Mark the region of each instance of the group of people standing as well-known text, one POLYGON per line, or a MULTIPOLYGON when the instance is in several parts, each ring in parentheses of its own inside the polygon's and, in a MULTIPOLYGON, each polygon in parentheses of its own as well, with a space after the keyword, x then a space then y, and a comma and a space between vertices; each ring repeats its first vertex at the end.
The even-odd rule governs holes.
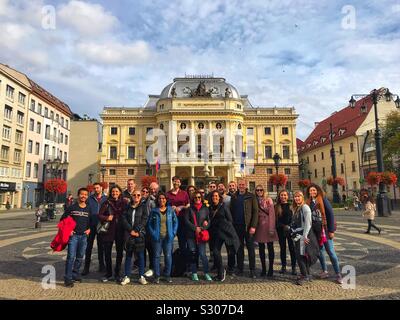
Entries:
POLYGON ((173 265, 174 240, 176 236, 185 271, 191 275, 192 281, 199 281, 198 265, 201 261, 203 276, 206 281, 224 281, 227 275, 244 276, 245 246, 247 250, 250 278, 265 277, 272 278, 274 273, 274 242, 279 241, 281 266, 280 273, 287 274, 287 258, 286 249, 289 249, 292 275, 297 276, 296 283, 300 285, 310 279, 310 267, 319 259, 322 270, 320 277, 325 278, 329 276, 325 256, 325 251, 329 257, 336 275, 336 281, 341 284, 342 280, 338 259, 334 249, 334 237, 336 225, 332 208, 320 187, 314 184, 308 186, 305 198, 302 192, 295 192, 292 200, 288 191, 283 190, 279 192, 275 203, 266 193, 262 185, 256 186, 255 193, 249 193, 245 179, 230 182, 227 191, 224 184, 211 182, 207 191, 190 186, 185 190, 181 190, 181 181, 179 177, 172 177, 173 189, 166 193, 160 191, 157 183, 153 183, 147 188, 137 189, 134 179, 128 180, 126 190, 122 191, 119 186, 112 186, 107 197, 99 183, 94 183, 94 192, 90 195, 88 190, 84 188, 79 189, 77 201, 68 207, 61 219, 71 216, 76 222, 76 226, 71 235, 68 245, 68 253, 64 280, 67 287, 72 287, 76 281, 82 281, 79 269, 84 260, 83 277, 90 273, 91 257, 94 241, 97 236, 99 271, 105 274, 100 280, 106 282, 115 280, 124 286, 130 282, 133 265, 138 268, 139 284, 146 284, 151 276, 156 284, 162 279, 170 284, 173 265), (261 265, 261 274, 256 274, 256 248, 257 244, 261 265), (227 267, 224 266, 221 250, 225 246, 228 258, 227 267), (113 270, 112 255, 114 243, 116 252, 115 266, 113 270), (160 260, 162 252, 164 257, 164 267, 161 275, 160 260), (124 273, 122 271, 122 263, 125 251, 124 273), (211 269, 216 271, 215 278, 210 275, 211 269), (266 249, 268 253, 268 267, 267 269, 266 249), (208 245, 210 256, 206 256, 208 245), (209 262, 213 262, 213 266, 209 267, 209 262), (297 266, 300 272, 298 276, 297 266))

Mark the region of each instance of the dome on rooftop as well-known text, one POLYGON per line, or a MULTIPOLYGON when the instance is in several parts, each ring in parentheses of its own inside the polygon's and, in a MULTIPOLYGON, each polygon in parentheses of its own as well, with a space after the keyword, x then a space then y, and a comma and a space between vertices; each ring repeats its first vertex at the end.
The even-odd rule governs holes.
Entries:
POLYGON ((237 89, 232 85, 226 82, 225 78, 203 77, 185 77, 183 78, 175 78, 172 83, 166 86, 162 91, 160 95, 160 99, 177 97, 178 98, 187 98, 191 97, 195 98, 199 97, 218 98, 230 97, 231 98, 239 99, 240 95, 237 89))

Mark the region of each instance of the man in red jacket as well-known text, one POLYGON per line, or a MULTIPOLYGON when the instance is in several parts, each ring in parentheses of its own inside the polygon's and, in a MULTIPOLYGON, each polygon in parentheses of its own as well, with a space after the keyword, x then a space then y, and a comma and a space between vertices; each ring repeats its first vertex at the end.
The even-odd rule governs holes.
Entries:
POLYGON ((74 281, 80 282, 82 281, 80 275, 79 270, 85 254, 88 236, 90 233, 90 225, 89 221, 90 215, 90 209, 86 202, 89 196, 89 191, 85 188, 80 188, 78 191, 78 201, 66 209, 61 219, 62 220, 68 217, 74 218, 76 225, 70 236, 68 244, 68 251, 65 269, 65 273, 64 282, 66 287, 74 287, 74 281))

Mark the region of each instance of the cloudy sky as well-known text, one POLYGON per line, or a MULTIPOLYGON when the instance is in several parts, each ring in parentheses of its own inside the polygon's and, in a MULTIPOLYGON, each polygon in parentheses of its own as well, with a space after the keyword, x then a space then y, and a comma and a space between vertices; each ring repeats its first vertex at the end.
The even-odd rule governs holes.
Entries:
POLYGON ((224 77, 239 90, 240 94, 248 94, 253 106, 294 106, 300 115, 298 123, 298 136, 303 139, 310 133, 314 122, 345 106, 351 94, 368 92, 376 87, 389 87, 392 92, 400 93, 400 0, 367 1, 261 0, 212 0, 92 1, 0 0, 0 61, 22 71, 68 104, 74 112, 97 117, 104 106, 140 106, 144 104, 148 94, 158 94, 175 77, 187 74, 212 74, 224 77))

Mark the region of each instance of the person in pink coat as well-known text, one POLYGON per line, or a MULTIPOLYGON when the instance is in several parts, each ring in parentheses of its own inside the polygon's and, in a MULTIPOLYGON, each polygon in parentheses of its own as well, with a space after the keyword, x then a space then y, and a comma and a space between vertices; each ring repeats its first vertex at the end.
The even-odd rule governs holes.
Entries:
POLYGON ((275 216, 274 205, 272 199, 266 196, 264 189, 262 185, 256 185, 256 195, 259 207, 258 216, 258 224, 256 230, 255 237, 255 241, 258 242, 259 248, 259 253, 262 267, 261 278, 266 276, 270 278, 273 276, 274 250, 274 246, 273 242, 278 240, 278 236, 276 231, 275 216), (269 264, 268 274, 266 271, 266 267, 265 244, 267 244, 269 264))

